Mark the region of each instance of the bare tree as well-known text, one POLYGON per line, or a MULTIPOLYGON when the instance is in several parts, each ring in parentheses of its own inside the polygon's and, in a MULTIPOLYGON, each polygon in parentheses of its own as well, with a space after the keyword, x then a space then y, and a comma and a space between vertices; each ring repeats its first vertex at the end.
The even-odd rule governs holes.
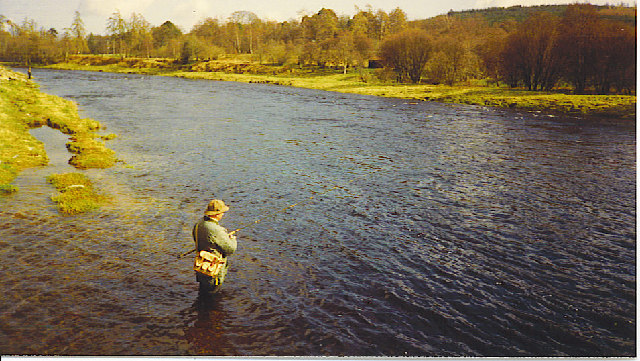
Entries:
MULTIPOLYGON (((124 40, 127 32, 127 25, 125 20, 118 9, 107 19, 107 32, 111 35, 118 41, 119 45, 119 52, 123 57, 126 56, 125 44, 124 40)), ((115 43, 111 45, 113 54, 117 53, 115 43)))
POLYGON ((131 46, 132 50, 139 55, 143 55, 149 58, 153 45, 153 37, 151 31, 151 24, 146 20, 142 14, 132 13, 128 26, 131 46))
POLYGON ((74 19, 70 28, 76 53, 78 54, 86 52, 88 49, 86 38, 86 31, 84 23, 80 15, 79 11, 75 11, 74 19))
POLYGON ((596 10, 592 5, 581 5, 575 4, 568 7, 566 12, 560 23, 559 42, 560 55, 565 66, 565 74, 569 81, 574 85, 576 93, 583 93, 587 86, 590 78, 598 71, 596 66, 598 54, 597 51, 597 43, 599 20, 596 10))
POLYGON ((558 19, 549 13, 541 12, 532 16, 518 26, 517 30, 506 38, 505 46, 502 53, 502 74, 515 85, 520 82, 529 90, 551 90, 559 78, 561 65, 558 54, 558 37, 557 33, 558 25, 558 19))
POLYGON ((387 65, 393 68, 397 75, 398 81, 402 82, 408 79, 416 84, 420 81, 424 67, 428 61, 432 50, 432 42, 428 35, 425 31, 417 29, 408 29, 399 33, 391 35, 384 40, 380 48, 380 56, 387 65))
POLYGON ((238 53, 242 53, 241 42, 241 37, 243 34, 245 28, 248 28, 249 32, 248 39, 249 47, 249 53, 252 54, 253 52, 253 22, 257 20, 258 16, 254 13, 249 11, 237 11, 232 13, 230 17, 230 22, 236 24, 235 32, 236 40, 236 50, 238 53))

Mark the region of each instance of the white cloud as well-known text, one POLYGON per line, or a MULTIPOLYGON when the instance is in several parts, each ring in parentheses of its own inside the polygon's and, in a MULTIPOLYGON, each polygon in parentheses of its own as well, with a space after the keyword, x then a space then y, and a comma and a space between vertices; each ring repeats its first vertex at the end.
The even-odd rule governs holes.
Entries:
POLYGON ((170 0, 112 0, 108 1, 98 0, 80 0, 78 7, 82 17, 87 19, 87 22, 93 24, 95 29, 89 29, 97 32, 101 32, 102 26, 111 15, 118 10, 126 20, 133 13, 137 13, 141 14, 153 25, 159 25, 165 21, 169 20, 173 22, 177 25, 182 25, 188 31, 193 24, 199 19, 208 16, 212 9, 211 4, 212 0, 184 0, 180 1, 170 0))
POLYGON ((138 0, 134 1, 128 0, 111 0, 106 2, 101 0, 81 0, 78 8, 80 12, 89 16, 97 15, 102 16, 109 16, 117 10, 125 17, 134 12, 138 13, 142 13, 150 7, 151 7, 156 0, 138 0))

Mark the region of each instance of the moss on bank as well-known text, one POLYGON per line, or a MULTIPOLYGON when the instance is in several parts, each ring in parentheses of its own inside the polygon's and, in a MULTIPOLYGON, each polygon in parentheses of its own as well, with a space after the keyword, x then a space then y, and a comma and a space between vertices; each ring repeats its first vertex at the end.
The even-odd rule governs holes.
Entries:
MULTIPOLYGON (((31 167, 47 165, 49 161, 42 143, 29 134, 30 129, 46 125, 72 137, 67 146, 74 155, 69 162, 78 169, 95 168, 106 168, 114 165, 116 160, 114 152, 106 147, 102 139, 109 139, 114 136, 101 137, 95 133, 101 128, 100 123, 91 119, 79 117, 76 104, 68 100, 39 91, 38 85, 30 81, 22 74, 0 67, 0 193, 10 193, 19 190, 12 183, 21 170, 31 167)), ((75 193, 70 193, 66 198, 70 197, 75 193)))
POLYGON ((79 169, 98 168, 107 168, 113 166, 115 162, 115 153, 110 149, 106 148, 103 142, 95 138, 95 135, 91 133, 81 133, 73 136, 70 142, 67 143, 67 147, 70 152, 74 153, 69 162, 70 164, 79 169))
POLYGON ((636 95, 579 95, 550 92, 533 92, 502 87, 482 86, 455 86, 419 84, 415 85, 382 82, 367 69, 355 73, 343 74, 328 70, 323 72, 305 70, 294 67, 265 65, 240 57, 223 58, 219 60, 197 62, 188 66, 182 66, 167 59, 118 58, 107 56, 78 55, 70 57, 69 62, 52 65, 50 68, 78 70, 102 71, 156 75, 174 76, 192 79, 203 79, 252 83, 263 83, 348 93, 419 100, 488 106, 577 115, 591 115, 624 119, 636 119, 636 95))
POLYGON ((47 181, 55 186, 59 193, 50 198, 57 203, 61 212, 68 214, 78 214, 98 208, 107 198, 95 191, 89 179, 83 173, 67 173, 63 174, 54 174, 47 177, 47 181))

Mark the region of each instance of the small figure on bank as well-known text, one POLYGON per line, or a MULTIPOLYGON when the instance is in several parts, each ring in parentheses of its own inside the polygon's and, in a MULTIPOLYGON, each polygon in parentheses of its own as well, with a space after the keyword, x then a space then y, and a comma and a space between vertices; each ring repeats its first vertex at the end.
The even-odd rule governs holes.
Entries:
POLYGON ((195 224, 192 233, 194 241, 196 245, 196 262, 193 269, 196 270, 196 278, 200 285, 201 292, 214 293, 220 289, 228 271, 228 266, 227 257, 235 252, 237 248, 237 243, 236 238, 232 233, 228 233, 226 229, 219 225, 219 222, 229 209, 222 200, 215 199, 210 201, 204 213, 204 217, 195 224), (197 264, 202 267, 196 267, 197 264))

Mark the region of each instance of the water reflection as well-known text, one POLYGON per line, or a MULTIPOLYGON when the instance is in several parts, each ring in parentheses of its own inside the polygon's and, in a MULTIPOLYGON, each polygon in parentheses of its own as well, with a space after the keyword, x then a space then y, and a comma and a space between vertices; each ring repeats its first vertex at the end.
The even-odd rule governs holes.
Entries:
POLYGON ((236 350, 226 337, 225 332, 224 322, 227 317, 221 298, 224 297, 224 290, 220 294, 214 295, 203 293, 198 293, 198 297, 190 309, 186 310, 184 314, 190 323, 185 329, 184 333, 186 339, 189 343, 193 354, 198 355, 237 355, 236 350), (196 319, 191 319, 194 315, 196 319))

